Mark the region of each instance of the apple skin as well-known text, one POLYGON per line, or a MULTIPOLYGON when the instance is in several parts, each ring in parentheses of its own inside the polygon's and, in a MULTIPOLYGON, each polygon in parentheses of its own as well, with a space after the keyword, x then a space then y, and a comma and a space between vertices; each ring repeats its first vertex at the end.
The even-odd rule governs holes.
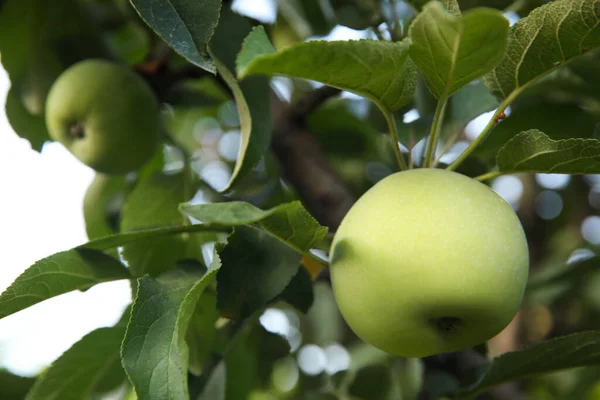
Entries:
POLYGON ((141 77, 126 67, 101 60, 84 60, 72 66, 62 73, 51 87, 46 104, 46 124, 51 138, 60 142, 82 162, 99 172, 107 174, 124 174, 138 169, 153 156, 158 144, 159 130, 159 104, 152 90, 141 77))
POLYGON ((527 241, 518 217, 510 206, 486 185, 460 174, 441 169, 416 169, 393 174, 380 181, 362 196, 347 214, 335 235, 332 247, 330 272, 334 295, 344 318, 355 333, 363 340, 389 353, 410 357, 422 357, 435 354, 456 351, 482 343, 499 333, 512 319, 520 306, 527 281, 529 260, 527 241))

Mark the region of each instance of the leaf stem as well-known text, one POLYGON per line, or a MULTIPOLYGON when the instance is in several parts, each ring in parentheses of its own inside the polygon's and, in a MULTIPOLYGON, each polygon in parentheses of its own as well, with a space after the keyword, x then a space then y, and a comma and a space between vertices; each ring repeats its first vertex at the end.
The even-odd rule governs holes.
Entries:
POLYGON ((281 237, 270 230, 262 226, 262 230, 259 226, 252 224, 248 226, 257 230, 261 232, 265 232, 274 238, 280 241, 301 255, 322 266, 329 269, 329 264, 325 261, 316 256, 309 251, 305 251, 297 246, 293 243, 286 239, 281 237))
POLYGON ((400 41, 403 39, 403 35, 402 28, 399 15, 397 11, 397 0, 391 0, 391 14, 393 22, 393 27, 391 31, 392 41, 400 41))
POLYGON ((474 178, 474 179, 479 181, 483 181, 495 178, 503 174, 503 172, 502 171, 494 170, 496 171, 491 171, 485 174, 483 174, 474 178))
POLYGON ((451 148, 456 142, 461 133, 462 133, 463 129, 456 129, 456 130, 449 140, 448 139, 444 145, 443 149, 441 150, 440 154, 435 160, 432 167, 435 168, 439 163, 441 159, 451 148))
MULTIPOLYGON (((191 201, 193 195, 192 191, 194 184, 194 173, 191 164, 190 159, 187 154, 183 152, 184 156, 183 177, 183 195, 184 201, 191 201)), ((182 214, 183 220, 183 225, 192 225, 189 217, 182 214)))
POLYGON ((397 126, 392 112, 388 109, 384 105, 377 101, 376 103, 382 111, 386 120, 388 127, 388 132, 392 141, 392 145, 397 163, 400 171, 407 170, 408 168, 406 162, 405 162, 400 149, 400 143, 397 130, 397 126))
POLYGON ((525 0, 516 0, 510 5, 504 9, 503 13, 512 12, 518 13, 527 5, 527 1, 525 0))
POLYGON ((439 137, 447 103, 447 97, 439 99, 436 108, 432 125, 427 146, 426 155, 423 164, 424 167, 432 167, 439 137))
POLYGON ((383 37, 383 36, 381 32, 379 31, 378 27, 371 27, 374 33, 378 39, 378 40, 383 41, 387 40, 383 37))
POLYGON ((478 137, 472 141, 470 145, 465 150, 454 162, 447 167, 448 170, 456 170, 461 163, 485 140, 497 122, 497 117, 504 112, 506 108, 510 105, 515 98, 521 94, 522 90, 518 89, 511 93, 508 97, 501 102, 496 111, 490 119, 488 123, 478 137))
POLYGON ((195 225, 186 225, 163 228, 154 228, 106 236, 89 242, 75 248, 87 248, 102 251, 125 245, 126 244, 147 238, 161 236, 167 236, 185 233, 206 232, 223 233, 227 233, 231 232, 231 227, 219 225, 201 224, 195 225))

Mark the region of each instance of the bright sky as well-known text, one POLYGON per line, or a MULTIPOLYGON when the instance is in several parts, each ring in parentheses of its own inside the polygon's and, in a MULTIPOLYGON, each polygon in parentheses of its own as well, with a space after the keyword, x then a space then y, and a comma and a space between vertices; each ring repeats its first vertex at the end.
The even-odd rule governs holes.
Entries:
MULTIPOLYGON (((59 251, 68 249, 87 241, 82 214, 82 202, 85 191, 94 174, 92 170, 80 163, 61 145, 54 143, 46 145, 41 154, 31 150, 28 141, 21 139, 14 133, 7 120, 4 111, 5 99, 10 83, 4 70, 0 68, 0 241, 2 248, 0 252, 0 292, 7 288, 12 281, 37 260, 59 251)), ((129 286, 126 281, 98 285, 85 293, 73 292, 41 303, 29 309, 0 320, 0 367, 5 367, 17 374, 32 375, 37 373, 88 332, 102 326, 110 326, 118 320, 124 308, 130 301, 129 286)))

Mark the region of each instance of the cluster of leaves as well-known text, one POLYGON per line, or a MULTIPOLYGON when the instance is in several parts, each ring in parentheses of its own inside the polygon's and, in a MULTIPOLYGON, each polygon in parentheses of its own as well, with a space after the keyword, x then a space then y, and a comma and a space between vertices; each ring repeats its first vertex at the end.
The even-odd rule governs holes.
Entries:
MULTIPOLYGON (((304 207, 283 189, 275 175, 278 191, 270 192, 268 201, 249 193, 261 164, 270 164, 271 118, 268 74, 304 79, 356 93, 376 105, 384 117, 380 127, 364 123, 342 103, 331 103, 309 116, 306 123, 322 141, 339 131, 352 130, 366 145, 342 151, 333 144, 331 154, 335 161, 372 159, 381 155, 372 141, 382 127, 390 133, 393 153, 400 169, 415 163, 430 167, 439 161, 438 140, 451 145, 466 123, 483 112, 497 109, 484 131, 450 168, 485 177, 517 172, 600 173, 600 142, 592 136, 600 117, 597 92, 582 82, 599 69, 594 50, 600 47, 600 0, 557 0, 537 8, 511 27, 500 11, 480 5, 508 6, 507 2, 470 1, 459 7, 457 0, 405 2, 414 8, 402 16, 410 26, 404 33, 396 13, 376 1, 332 1, 333 16, 326 14, 318 1, 304 1, 297 7, 281 1, 276 24, 268 31, 237 14, 219 0, 131 0, 132 8, 126 1, 62 0, 60 5, 42 0, 10 0, 0 3, 0 52, 12 83, 5 109, 14 130, 39 150, 47 139, 42 106, 48 89, 63 69, 82 58, 102 57, 137 66, 167 45, 177 52, 172 64, 186 69, 190 64, 219 77, 224 87, 211 77, 180 82, 168 89, 164 100, 173 106, 164 153, 185 166, 172 169, 162 153, 133 177, 98 177, 88 192, 84 209, 90 243, 42 259, 25 271, 0 297, 0 319, 72 290, 84 290, 103 282, 130 279, 135 300, 117 325, 91 332, 60 357, 35 381, 0 374, 0 387, 8 387, 31 400, 52 398, 81 399, 105 393, 123 385, 131 385, 139 399, 245 398, 259 387, 265 387, 274 362, 290 353, 286 340, 263 329, 256 319, 268 304, 285 302, 304 313, 312 306, 314 287, 311 278, 324 262, 310 250, 328 250, 327 229, 319 224, 304 207), (239 117, 240 149, 229 182, 217 192, 205 189, 190 165, 199 149, 187 121, 216 116, 233 101, 239 117), (312 34, 326 33, 337 23, 357 28, 377 27, 386 22, 393 40, 301 41, 312 34), (395 144, 399 141, 409 148, 429 134, 423 160, 412 159, 395 144), (411 123, 400 122, 398 114, 417 106, 422 117, 411 123), (189 201, 201 187, 212 199, 207 205, 189 201), (497 120, 509 105, 515 110, 504 123, 497 120), (543 122, 550 116, 568 123, 543 122), (253 205, 274 206, 266 211, 253 205), (245 197, 251 202, 230 201, 245 197), (553 101, 559 92, 562 103, 553 101)), ((586 332, 558 338, 496 359, 469 385, 447 389, 467 399, 497 384, 527 376, 600 363, 600 333, 586 332)), ((332 391, 366 398, 364 383, 382 375, 368 362, 351 370, 332 391)), ((598 259, 593 259, 575 271, 598 266, 598 259)), ((551 284, 563 276, 559 273, 548 280, 551 284)))

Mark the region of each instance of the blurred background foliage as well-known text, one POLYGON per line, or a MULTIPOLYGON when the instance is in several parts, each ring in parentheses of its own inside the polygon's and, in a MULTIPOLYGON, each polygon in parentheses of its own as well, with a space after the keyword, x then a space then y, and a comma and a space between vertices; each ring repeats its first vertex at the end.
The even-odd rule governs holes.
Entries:
MULTIPOLYGON (((79 60, 92 57, 108 58, 130 65, 147 78, 164 102, 165 147, 148 169, 175 172, 184 168, 183 157, 191 157, 191 167, 203 183, 193 199, 198 202, 245 200, 263 209, 298 197, 283 180, 278 165, 269 153, 234 192, 218 193, 230 178, 240 142, 240 119, 231 95, 218 78, 195 69, 173 52, 140 19, 127 0, 5 0, 0 3, 0 45, 3 67, 8 71, 12 84, 5 109, 13 129, 39 151, 48 138, 43 123, 43 104, 49 87, 61 71, 79 60)), ((306 260, 305 266, 313 281, 314 301, 309 301, 305 315, 282 301, 273 304, 227 357, 227 399, 416 399, 423 383, 433 393, 447 393, 458 383, 442 371, 423 377, 423 361, 390 356, 359 341, 343 322, 334 300, 326 273, 306 260)), ((489 343, 486 355, 493 356, 550 338, 583 330, 600 329, 600 216, 600 175, 570 176, 518 174, 497 178, 490 184, 519 212, 531 247, 531 278, 524 305, 510 328, 489 343)), ((511 106, 508 118, 496 126, 484 144, 461 168, 462 173, 475 177, 493 165, 495 152, 517 132, 536 127, 555 140, 570 137, 598 138, 600 117, 600 53, 582 57, 544 78, 511 106)), ((398 40, 404 36, 416 10, 426 1, 362 0, 282 0, 267 2, 275 12, 265 18, 249 2, 233 1, 233 8, 257 22, 265 22, 271 40, 278 49, 303 40, 326 37, 344 26, 353 30, 353 36, 398 40)), ((357 197, 396 168, 382 115, 371 102, 346 92, 311 112, 305 123, 320 145, 334 169, 357 197)), ((499 104, 478 81, 452 96, 438 153, 440 164, 450 164, 482 128, 481 116, 499 104)), ((600 367, 586 367, 523 380, 520 384, 529 399, 600 400, 600 367)), ((401 141, 411 153, 413 162, 419 165, 436 102, 420 79, 413 102, 395 113, 401 141)), ((512 21, 525 16, 544 0, 460 0, 461 10, 483 6, 505 10, 512 21)), ((122 179, 103 190, 105 218, 99 222, 113 229, 130 188, 122 179)), ((274 78, 271 85, 283 101, 296 101, 315 88, 317 84, 296 79, 274 78)), ((33 381, 0 371, 0 398, 20 399, 33 381)), ((191 365, 200 367, 209 355, 196 353, 191 365)), ((214 301, 209 292, 200 303, 214 301)))

